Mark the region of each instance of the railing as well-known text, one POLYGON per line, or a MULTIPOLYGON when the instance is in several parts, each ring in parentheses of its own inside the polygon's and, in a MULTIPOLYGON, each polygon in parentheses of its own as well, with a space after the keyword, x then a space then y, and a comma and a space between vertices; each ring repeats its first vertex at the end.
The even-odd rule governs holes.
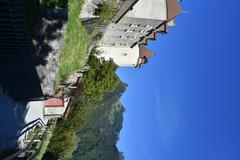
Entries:
POLYGON ((42 128, 46 128, 47 127, 46 123, 45 125, 41 118, 39 118, 25 125, 21 130, 18 136, 18 139, 20 137, 27 132, 32 129, 34 129, 34 127, 36 127, 39 123, 42 128))
POLYGON ((16 159, 19 155, 27 151, 31 146, 34 141, 38 135, 40 131, 38 131, 34 136, 33 138, 27 146, 23 149, 8 157, 2 160, 12 160, 16 159))
MULTIPOLYGON (((28 160, 34 160, 35 158, 39 153, 43 145, 43 141, 42 141, 40 146, 39 149, 35 150, 37 151, 31 155, 26 159, 28 160)), ((46 129, 43 135, 45 136, 43 136, 43 140, 46 139, 47 134, 47 130, 46 129)))
POLYGON ((32 154, 32 155, 27 158, 27 160, 34 160, 39 154, 44 144, 44 141, 48 140, 47 139, 48 134, 47 136, 47 134, 48 130, 53 131, 53 130, 55 127, 57 120, 58 119, 53 119, 53 123, 49 126, 48 127, 47 131, 46 129, 44 133, 43 140, 42 139, 41 143, 40 147, 36 150, 36 152, 32 154))
MULTIPOLYGON (((51 132, 55 127, 57 119, 54 120, 52 125, 50 126, 45 125, 43 121, 40 118, 36 120, 32 122, 31 122, 25 126, 24 127, 22 130, 25 130, 21 132, 20 135, 22 135, 30 129, 34 128, 36 125, 40 124, 45 130, 43 135, 43 139, 45 139, 48 131, 50 130, 51 132), (28 126, 31 125, 31 127, 28 126)), ((35 139, 36 140, 38 138, 39 134, 41 131, 40 129, 39 131, 37 131, 32 139, 25 148, 19 151, 4 159, 2 160, 13 160, 20 156, 20 155, 25 153, 29 150, 31 150, 31 147, 35 139)), ((32 160, 38 155, 43 144, 43 140, 41 143, 41 145, 32 155, 27 158, 27 160, 32 160)))

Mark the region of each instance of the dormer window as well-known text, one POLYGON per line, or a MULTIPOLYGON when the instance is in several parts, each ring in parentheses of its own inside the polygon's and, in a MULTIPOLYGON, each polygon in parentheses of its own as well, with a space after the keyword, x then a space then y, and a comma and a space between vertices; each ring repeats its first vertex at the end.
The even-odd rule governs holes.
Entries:
POLYGON ((136 36, 127 36, 123 35, 119 37, 122 39, 136 39, 138 37, 136 36))
POLYGON ((155 26, 151 25, 146 25, 146 28, 153 28, 155 26))
POLYGON ((130 38, 135 39, 137 38, 137 36, 133 36, 130 38))
POLYGON ((129 27, 140 27, 140 24, 130 24, 129 27))
POLYGON ((127 36, 123 35, 119 37, 123 39, 127 38, 127 36))
POLYGON ((131 33, 135 31, 135 29, 131 30, 130 29, 126 29, 125 32, 127 32, 131 33))

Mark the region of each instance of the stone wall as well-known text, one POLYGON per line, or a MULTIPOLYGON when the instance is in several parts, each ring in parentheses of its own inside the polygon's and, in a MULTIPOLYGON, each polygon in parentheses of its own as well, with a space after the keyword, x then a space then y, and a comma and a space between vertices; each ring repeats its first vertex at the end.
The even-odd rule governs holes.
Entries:
POLYGON ((66 29, 67 13, 67 9, 65 8, 56 8, 52 9, 48 9, 43 17, 39 27, 38 37, 36 47, 36 52, 38 67, 37 65, 37 70, 41 81, 41 85, 44 95, 47 95, 52 96, 55 94, 57 73, 59 69, 60 65, 60 57, 61 49, 63 48, 64 38, 64 34, 66 29))

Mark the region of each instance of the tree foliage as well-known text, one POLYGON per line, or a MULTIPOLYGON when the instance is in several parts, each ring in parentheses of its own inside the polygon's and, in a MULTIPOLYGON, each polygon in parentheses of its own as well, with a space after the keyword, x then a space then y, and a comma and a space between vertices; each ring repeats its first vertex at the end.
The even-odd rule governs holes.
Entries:
POLYGON ((103 100, 97 103, 93 104, 88 104, 81 99, 78 106, 76 106, 69 118, 65 121, 59 120, 55 129, 46 153, 44 155, 43 160, 61 160, 65 159, 80 160, 123 160, 124 158, 123 153, 118 151, 118 149, 116 145, 119 138, 119 133, 122 127, 123 117, 124 108, 119 101, 120 98, 126 87, 126 84, 120 82, 113 92, 108 92, 104 94, 103 100))
POLYGON ((88 64, 90 67, 90 68, 84 76, 84 93, 91 99, 95 101, 99 101, 102 100, 103 97, 105 92, 110 92, 114 91, 114 90, 119 83, 120 82, 119 78, 115 73, 118 67, 113 61, 114 60, 105 61, 107 60, 101 59, 99 60, 96 56, 92 55, 89 58, 88 64))
POLYGON ((106 93, 102 101, 94 105, 90 113, 86 117, 85 122, 82 128, 78 131, 76 135, 77 143, 77 149, 73 153, 72 160, 123 160, 124 158, 123 153, 119 151, 116 145, 119 139, 119 133, 122 127, 123 117, 124 108, 119 101, 122 94, 125 90, 126 85, 124 83, 120 83, 112 93, 106 93))
MULTIPOLYGON (((83 126, 89 126, 86 128, 84 127, 84 132, 83 136, 88 136, 87 141, 93 141, 93 143, 86 143, 84 140, 84 147, 85 146, 87 150, 92 147, 94 147, 90 145, 96 145, 95 148, 86 154, 88 160, 92 160, 98 158, 95 156, 104 154, 105 159, 108 154, 110 158, 117 159, 114 157, 119 157, 118 149, 115 145, 118 139, 119 128, 121 128, 122 120, 121 115, 122 117, 123 109, 116 117, 120 117, 119 123, 114 124, 112 127, 105 121, 106 116, 108 116, 111 105, 105 108, 104 107, 100 108, 92 107, 90 106, 94 104, 91 102, 99 102, 95 104, 99 104, 103 98, 105 99, 104 104, 108 101, 114 99, 114 101, 118 100, 121 96, 112 96, 112 92, 115 91, 121 92, 125 91, 125 85, 119 85, 120 81, 118 77, 115 73, 118 67, 112 60, 106 61, 103 59, 99 60, 96 56, 90 55, 88 63, 90 69, 84 74, 83 83, 84 96, 81 96, 80 100, 73 110, 69 117, 67 121, 59 120, 55 129, 46 153, 43 158, 44 160, 57 159, 66 159, 66 157, 74 151, 74 138, 76 133, 83 128, 83 126), (99 133, 99 127, 105 127, 108 134, 103 135, 98 137, 99 133), (106 149, 103 148, 108 148, 108 152, 102 152, 106 149), (97 117, 97 115, 101 115, 102 113, 104 117, 97 117), (104 140, 109 137, 109 142, 104 140), (92 119, 88 122, 84 122, 88 119, 92 119), (103 149, 99 149, 99 145, 101 145, 102 148, 103 149), (93 122, 98 122, 102 122, 99 124, 93 122), (95 140, 100 141, 96 143, 95 144, 95 140), (89 144, 90 146, 85 145, 85 144, 89 144), (118 128, 115 131, 114 128, 118 128), (83 101, 86 99, 88 101, 83 101), (82 97, 86 97, 85 99, 82 97)), ((81 148, 81 150, 85 150, 85 148, 81 148)))
POLYGON ((65 155, 72 152, 74 148, 74 136, 77 131, 81 128, 84 122, 84 117, 86 113, 86 108, 84 108, 84 105, 83 100, 80 100, 78 105, 74 107, 74 108, 71 114, 68 119, 69 120, 63 121, 65 120, 58 120, 57 124, 54 130, 53 135, 50 141, 47 151, 44 155, 43 160, 61 159, 65 159, 65 155))

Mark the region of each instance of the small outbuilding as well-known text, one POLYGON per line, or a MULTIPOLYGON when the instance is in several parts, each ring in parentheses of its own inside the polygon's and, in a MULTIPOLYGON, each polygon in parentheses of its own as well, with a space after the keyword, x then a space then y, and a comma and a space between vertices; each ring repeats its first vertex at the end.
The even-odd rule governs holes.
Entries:
POLYGON ((43 110, 45 118, 51 119, 52 118, 60 118, 64 117, 64 115, 67 109, 69 101, 70 101, 70 98, 51 98, 47 100, 46 100, 42 103, 44 103, 44 112, 43 110))

